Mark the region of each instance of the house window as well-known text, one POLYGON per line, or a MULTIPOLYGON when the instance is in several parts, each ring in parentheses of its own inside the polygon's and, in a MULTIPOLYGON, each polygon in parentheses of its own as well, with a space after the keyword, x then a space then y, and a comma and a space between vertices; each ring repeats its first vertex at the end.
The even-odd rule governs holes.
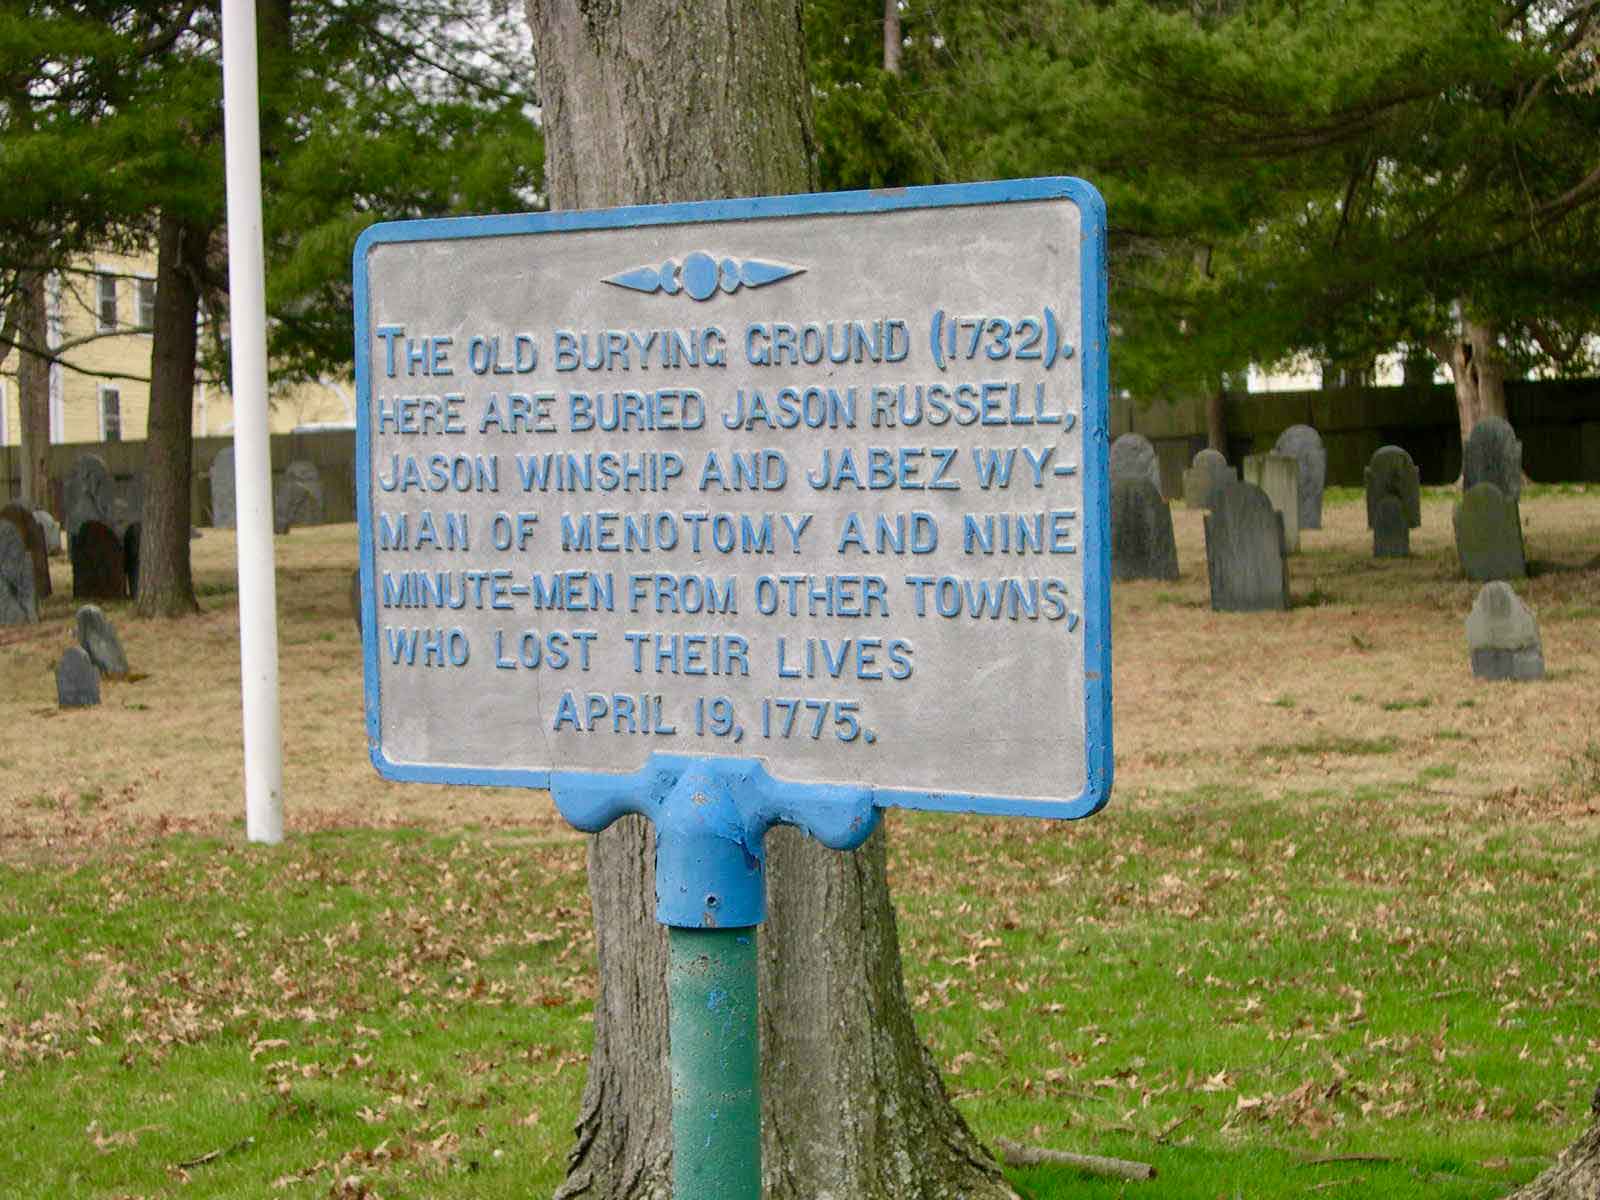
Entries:
POLYGON ((137 322, 140 327, 147 331, 153 330, 155 319, 155 306, 156 288, 155 279, 139 278, 136 282, 137 322))
POLYGON ((120 391, 115 388, 102 386, 99 390, 101 426, 101 441, 106 442, 121 442, 122 436, 120 405, 120 391))
POLYGON ((100 272, 96 274, 96 296, 98 323, 98 331, 103 332, 114 330, 118 324, 116 276, 108 273, 100 272))

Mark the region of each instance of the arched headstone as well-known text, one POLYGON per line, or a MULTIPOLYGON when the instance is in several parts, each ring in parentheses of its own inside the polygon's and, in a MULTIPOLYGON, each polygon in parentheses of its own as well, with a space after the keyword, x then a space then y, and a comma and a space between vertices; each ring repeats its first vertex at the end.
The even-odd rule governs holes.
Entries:
POLYGON ((1409 529, 1420 527, 1420 474, 1409 453, 1399 446, 1387 445, 1375 452, 1364 472, 1367 523, 1374 536, 1374 557, 1404 557, 1409 555, 1409 529), (1385 500, 1394 502, 1385 506, 1385 500))
POLYGON ((1496 485, 1504 496, 1513 501, 1519 500, 1522 475, 1522 446, 1509 423, 1501 417, 1491 416, 1479 421, 1473 428, 1463 449, 1463 491, 1469 490, 1478 483, 1487 482, 1496 485))
POLYGON ((125 676, 129 670, 126 654, 111 622, 96 605, 84 605, 76 613, 76 634, 79 643, 101 673, 113 676, 125 676))
POLYGON ((1172 581, 1180 576, 1171 512, 1167 503, 1147 478, 1120 478, 1112 481, 1110 519, 1112 542, 1112 573, 1115 580, 1159 579, 1172 581))
POLYGON ((1226 483, 1238 480, 1238 472, 1229 466, 1224 455, 1209 447, 1199 451, 1192 461, 1191 467, 1184 472, 1183 480, 1185 505, 1191 509, 1210 510, 1214 505, 1217 494, 1226 483))
POLYGON ((17 531, 22 538, 32 561, 34 592, 36 602, 41 603, 52 594, 52 585, 49 571, 47 535, 34 513, 23 504, 14 502, 0 509, 0 519, 9 522, 17 531))
POLYGON ((1147 478, 1155 487, 1158 494, 1162 494, 1161 480, 1158 457, 1154 448, 1147 438, 1137 433, 1127 433, 1115 439, 1109 450, 1109 478, 1113 482, 1120 478, 1147 478))
POLYGON ((75 460, 64 481, 65 526, 69 539, 76 534, 85 522, 96 521, 107 525, 111 524, 115 495, 114 483, 105 463, 99 456, 85 453, 75 460))
POLYGON ((1293 456, 1271 453, 1246 457, 1243 466, 1243 478, 1266 493, 1273 507, 1284 518, 1285 548, 1288 553, 1298 553, 1300 545, 1299 488, 1299 462, 1293 456))
POLYGON ((39 509, 33 513, 43 532, 48 556, 56 557, 65 554, 61 527, 47 510, 39 509))
POLYGON ((214 458, 209 469, 213 528, 236 528, 235 472, 234 451, 231 445, 220 450, 214 458))
POLYGON ((1263 490, 1253 485, 1244 482, 1226 484, 1218 497, 1216 507, 1204 518, 1211 605, 1214 611, 1239 612, 1288 609, 1289 600, 1284 521, 1263 490))
POLYGON ((1478 582, 1522 578, 1527 574, 1518 502, 1504 494, 1498 486, 1489 482, 1480 482, 1471 487, 1455 509, 1454 520, 1457 549, 1462 568, 1468 578, 1478 582))
POLYGON ((30 624, 38 620, 37 599, 34 588, 34 561, 22 536, 11 522, 0 521, 0 626, 30 624))
POLYGON ((65 649, 57 667, 56 676, 59 706, 64 708, 94 706, 100 703, 100 673, 84 650, 76 645, 65 649))
POLYGON ((1465 625, 1474 677, 1496 680, 1530 680, 1543 678, 1545 671, 1541 642, 1534 615, 1506 582, 1489 582, 1480 591, 1465 625))
POLYGON ((85 523, 72 538, 71 553, 74 599, 124 599, 128 593, 123 564, 123 542, 107 524, 92 520, 85 523))
POLYGON ((1289 427, 1279 437, 1274 447, 1274 453, 1295 458, 1299 464, 1298 484, 1299 498, 1298 515, 1300 529, 1322 529, 1321 510, 1326 477, 1327 453, 1320 435, 1309 425, 1300 424, 1289 427))

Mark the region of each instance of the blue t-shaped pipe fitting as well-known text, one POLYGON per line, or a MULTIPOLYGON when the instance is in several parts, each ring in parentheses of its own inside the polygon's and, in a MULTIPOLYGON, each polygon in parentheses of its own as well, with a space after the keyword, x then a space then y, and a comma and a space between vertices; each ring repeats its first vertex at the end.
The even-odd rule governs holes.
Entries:
POLYGON ((755 760, 653 755, 642 771, 624 777, 554 772, 550 786, 562 815, 576 828, 596 833, 626 813, 640 813, 656 825, 657 920, 678 928, 744 927, 761 924, 766 914, 764 836, 774 824, 796 825, 832 849, 851 850, 868 838, 879 818, 869 789, 779 783, 755 760))

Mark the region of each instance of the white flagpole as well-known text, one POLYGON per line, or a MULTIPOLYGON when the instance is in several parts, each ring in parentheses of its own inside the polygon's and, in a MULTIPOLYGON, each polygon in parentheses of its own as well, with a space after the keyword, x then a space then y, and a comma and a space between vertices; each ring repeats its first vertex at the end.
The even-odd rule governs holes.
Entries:
POLYGON ((226 178, 235 451, 237 541, 247 840, 277 844, 283 837, 282 774, 269 428, 267 410, 267 374, 256 20, 254 0, 224 0, 222 7, 226 178))

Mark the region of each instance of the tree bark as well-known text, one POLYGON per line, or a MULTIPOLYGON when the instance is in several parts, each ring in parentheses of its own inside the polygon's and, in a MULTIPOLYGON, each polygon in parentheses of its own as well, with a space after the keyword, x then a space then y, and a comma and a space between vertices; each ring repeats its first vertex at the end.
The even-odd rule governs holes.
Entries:
MULTIPOLYGON (((763 1174, 768 1196, 785 1200, 990 1200, 1014 1195, 951 1105, 914 1027, 902 983, 881 831, 856 855, 839 855, 784 830, 769 837, 769 921, 762 931, 763 1174)), ((545 121, 548 184, 553 208, 570 208, 795 192, 815 185, 814 144, 797 0, 758 0, 737 4, 649 0, 527 0, 545 121)), ((589 868, 600 968, 594 1044, 562 1200, 667 1200, 671 1192, 665 935, 653 918, 653 830, 630 817, 591 840, 589 868)))
POLYGON ((53 482, 50 470, 49 446, 50 440, 50 363, 44 355, 29 352, 30 347, 42 350, 48 346, 48 300, 45 272, 29 270, 21 280, 17 301, 22 307, 17 327, 20 446, 22 453, 22 498, 33 508, 50 510, 53 506, 53 482))
POLYGON ((1437 338, 1430 341, 1429 348, 1451 373, 1458 409, 1460 432, 1463 448, 1475 425, 1487 416, 1507 417, 1505 386, 1506 365, 1498 343, 1498 330, 1490 323, 1464 319, 1454 338, 1437 338))
POLYGON ((902 36, 900 15, 898 5, 900 0, 884 0, 884 10, 883 25, 884 32, 883 59, 883 69, 890 74, 899 74, 902 45, 902 36))
POLYGON ((180 616, 199 611, 193 588, 190 560, 193 390, 195 381, 197 342, 196 324, 200 299, 199 282, 210 232, 166 212, 159 219, 157 276, 151 366, 151 378, 136 611, 142 616, 180 616))
MULTIPOLYGON (((1557 1162, 1538 1177, 1510 1196, 1506 1200, 1593 1200, 1600 1195, 1600 1119, 1597 1119, 1585 1134, 1563 1152, 1557 1162)), ((1600 1091, 1596 1092, 1594 1109, 1600 1114, 1600 1091)))

